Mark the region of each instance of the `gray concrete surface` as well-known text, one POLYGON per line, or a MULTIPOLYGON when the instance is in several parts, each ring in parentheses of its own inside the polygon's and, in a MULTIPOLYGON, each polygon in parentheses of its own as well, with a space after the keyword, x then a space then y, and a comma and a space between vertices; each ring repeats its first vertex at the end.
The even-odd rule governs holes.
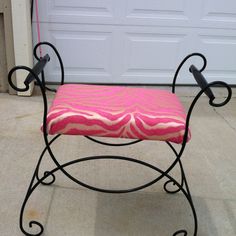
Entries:
MULTIPOLYGON (((26 208, 24 219, 25 227, 29 232, 36 233, 38 228, 29 229, 28 222, 32 219, 43 223, 45 230, 44 236, 158 236, 170 236, 177 230, 185 227, 192 236, 193 224, 192 214, 188 203, 182 194, 168 195, 163 190, 164 180, 140 192, 118 195, 105 194, 93 192, 76 185, 60 173, 56 173, 56 183, 51 186, 40 186, 33 194, 26 208)), ((227 106, 215 109, 209 106, 205 96, 200 100, 194 112, 191 124, 192 138, 183 157, 183 162, 198 216, 199 224, 198 236, 236 236, 236 106, 235 89, 234 97, 227 106)), ((22 235, 18 225, 20 208, 28 185, 41 150, 43 146, 42 134, 39 130, 42 118, 42 104, 41 97, 37 94, 32 97, 18 97, 0 93, 0 164, 0 236, 17 236, 22 235)), ((112 154, 129 156, 150 162, 163 168, 167 167, 173 158, 172 154, 165 143, 157 142, 146 142, 123 148, 105 148, 82 137, 72 137, 64 136, 53 145, 54 152, 60 162, 68 161, 75 158, 99 154, 112 154)), ((134 164, 124 163, 117 161, 93 161, 68 168, 71 173, 87 183, 109 188, 124 188, 138 185, 155 177, 156 173, 146 168, 134 164)), ((183 102, 187 108, 193 98, 194 89, 178 88, 183 102)), ((46 154, 42 165, 41 172, 55 167, 46 154)), ((170 174, 178 178, 179 170, 175 169, 170 174)), ((223 93, 220 89, 217 94, 222 97, 223 93)))

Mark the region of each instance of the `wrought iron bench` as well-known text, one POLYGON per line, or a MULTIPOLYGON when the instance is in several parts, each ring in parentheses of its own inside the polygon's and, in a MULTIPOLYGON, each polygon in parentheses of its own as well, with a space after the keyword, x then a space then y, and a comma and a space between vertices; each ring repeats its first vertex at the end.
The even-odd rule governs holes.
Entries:
MULTIPOLYGON (((42 224, 34 220, 29 222, 29 228, 38 227, 38 233, 29 233, 24 227, 23 222, 24 212, 27 202, 34 191, 40 184, 47 185, 53 184, 55 180, 55 172, 60 171, 73 181, 78 184, 92 190, 107 193, 125 193, 137 191, 150 186, 165 177, 167 180, 164 185, 164 190, 168 193, 173 194, 181 191, 185 196, 192 210, 194 221, 194 225, 193 236, 197 235, 198 226, 196 213, 186 178, 181 159, 187 143, 191 137, 189 127, 190 119, 194 106, 204 92, 209 99, 209 104, 214 107, 221 107, 228 103, 231 98, 232 93, 231 89, 225 82, 219 81, 208 83, 202 73, 207 64, 206 58, 201 53, 193 53, 184 58, 175 73, 172 86, 172 92, 156 89, 134 88, 119 86, 85 85, 71 84, 64 84, 64 69, 62 60, 56 48, 51 44, 47 42, 41 42, 34 47, 34 55, 38 61, 36 65, 32 69, 25 66, 16 66, 9 73, 8 78, 10 86, 18 91, 27 91, 31 82, 35 80, 39 86, 43 97, 44 109, 42 130, 45 143, 46 146, 40 156, 33 175, 20 212, 20 229, 26 235, 41 235, 45 229, 42 224), (158 167, 137 159, 121 156, 94 156, 81 158, 62 164, 57 160, 50 146, 55 141, 63 134, 70 135, 83 135, 88 139, 103 145, 114 146, 120 146, 131 145, 146 140, 152 140, 165 141, 173 152, 175 158, 168 168, 163 170, 158 167), (111 159, 122 160, 139 164, 150 168, 160 173, 157 177, 145 184, 129 189, 105 189, 91 186, 86 183, 82 182, 70 174, 65 168, 77 163, 99 159, 111 159), (189 58, 195 56, 199 56, 203 61, 203 67, 199 70, 192 64, 189 69, 201 89, 192 102, 186 115, 183 107, 175 92, 176 82, 179 72, 183 65, 189 58), (51 47, 57 55, 61 69, 61 85, 57 91, 46 87, 43 70, 50 58, 48 54, 41 58, 37 57, 37 48, 42 45, 46 45, 51 47), (19 88, 12 83, 12 74, 18 70, 25 70, 30 72, 24 82, 26 88, 19 88), (46 152, 48 152, 56 167, 49 171, 44 171, 44 176, 40 177, 39 172, 40 165, 46 152), (212 89, 213 86, 225 87, 228 93, 223 102, 217 103, 212 89), (95 138, 97 136, 105 137, 128 138, 135 140, 119 144, 103 142, 95 138), (49 110, 48 108, 46 89, 57 93, 49 110), (181 178, 179 182, 169 173, 177 164, 180 168, 181 178), (176 150, 172 143, 180 143, 180 150, 176 150), (50 141, 48 135, 56 135, 50 141), (167 187, 170 185, 175 186, 175 189, 167 187), (42 79, 39 78, 40 73, 42 79)), ((188 235, 187 230, 180 229, 172 235, 188 235)))

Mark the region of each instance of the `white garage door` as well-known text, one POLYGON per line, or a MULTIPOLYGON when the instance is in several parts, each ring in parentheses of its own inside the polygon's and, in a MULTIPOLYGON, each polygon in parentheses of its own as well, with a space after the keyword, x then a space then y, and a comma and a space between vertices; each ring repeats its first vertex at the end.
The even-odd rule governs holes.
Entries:
MULTIPOLYGON (((125 0, 39 0, 39 10, 41 26, 41 40, 51 41, 59 50, 65 63, 66 81, 70 82, 121 83, 127 83, 136 84, 140 83, 159 84, 166 84, 171 83, 175 69, 183 57, 189 53, 197 51, 202 53, 208 58, 208 66, 205 74, 209 81, 217 79, 223 80, 232 84, 236 84, 236 0, 230 0, 125 0)), ((57 62, 50 63, 46 72, 48 81, 55 82, 59 80, 59 68, 57 62)), ((182 73, 178 82, 186 84, 195 82, 188 73, 182 73)), ((195 59, 195 63, 200 65, 200 60, 195 59)), ((37 42, 36 37, 33 42, 37 42)))

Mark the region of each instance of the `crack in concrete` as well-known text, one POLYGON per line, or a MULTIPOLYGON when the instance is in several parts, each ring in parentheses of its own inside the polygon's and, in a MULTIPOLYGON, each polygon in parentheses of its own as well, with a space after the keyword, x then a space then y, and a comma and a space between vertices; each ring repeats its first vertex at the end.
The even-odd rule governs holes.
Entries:
POLYGON ((48 221, 51 209, 52 209, 52 203, 54 199, 56 189, 57 188, 53 187, 52 195, 50 200, 48 210, 46 214, 45 224, 44 227, 44 231, 47 227, 48 221))
POLYGON ((213 109, 217 115, 223 119, 229 127, 235 131, 236 134, 236 128, 232 126, 230 122, 220 113, 214 108, 213 109))

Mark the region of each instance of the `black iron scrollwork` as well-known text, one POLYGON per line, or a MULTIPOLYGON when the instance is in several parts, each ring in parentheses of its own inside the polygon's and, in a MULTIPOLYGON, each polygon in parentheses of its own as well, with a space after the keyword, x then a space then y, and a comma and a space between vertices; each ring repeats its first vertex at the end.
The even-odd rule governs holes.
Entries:
POLYGON ((40 223, 36 221, 30 221, 29 223, 29 227, 31 228, 38 227, 39 229, 38 233, 30 233, 26 232, 24 228, 23 229, 23 225, 20 224, 20 227, 23 233, 28 236, 39 236, 43 234, 44 230, 44 228, 41 223, 40 223))
MULTIPOLYGON (((61 73, 61 80, 60 84, 63 85, 64 83, 64 67, 62 59, 58 51, 54 45, 48 42, 38 42, 40 43, 36 44, 33 50, 34 57, 39 61, 42 58, 38 57, 37 52, 38 47, 40 47, 42 45, 46 45, 50 47, 55 53, 58 59, 60 65, 61 73)), ((45 83, 44 75, 44 73, 42 76, 43 83, 46 88, 45 83)), ((56 91, 49 88, 47 88, 49 90, 54 92, 56 91)))
MULTIPOLYGON (((23 92, 28 90, 30 82, 36 80, 40 88, 42 94, 44 106, 43 123, 43 134, 45 143, 45 147, 39 158, 34 174, 31 181, 21 209, 20 218, 20 227, 23 233, 28 236, 38 236, 42 234, 44 230, 42 224, 36 221, 29 221, 29 228, 37 227, 39 228, 39 232, 35 234, 26 232, 23 226, 23 220, 24 212, 27 201, 38 185, 42 184, 47 185, 54 183, 55 179, 55 172, 60 171, 66 175, 70 179, 74 182, 86 188, 100 192, 109 193, 117 193, 117 194, 137 191, 150 186, 164 177, 168 179, 164 186, 164 190, 168 193, 175 194, 173 193, 182 192, 190 205, 193 214, 194 224, 194 230, 193 235, 196 236, 198 226, 196 213, 185 175, 182 163, 180 159, 185 149, 188 137, 190 119, 194 106, 204 92, 209 98, 209 104, 214 107, 218 107, 223 106, 228 103, 231 98, 232 94, 230 86, 224 82, 218 81, 208 83, 202 74, 202 71, 206 68, 207 62, 206 58, 201 53, 193 53, 184 58, 184 59, 178 67, 174 76, 172 87, 172 92, 175 93, 176 80, 179 72, 183 65, 190 57, 199 56, 203 61, 203 66, 199 71, 193 64, 190 68, 190 71, 194 76, 201 89, 192 102, 187 113, 184 137, 180 151, 177 152, 173 145, 168 142, 166 142, 175 155, 175 158, 166 170, 162 170, 159 168, 146 162, 132 158, 120 156, 96 156, 80 158, 63 164, 59 163, 53 153, 51 146, 60 136, 60 134, 56 136, 50 141, 48 140, 47 127, 47 114, 48 104, 45 89, 52 90, 46 87, 43 71, 46 64, 49 60, 49 56, 47 55, 42 58, 37 57, 37 48, 41 45, 46 45, 52 48, 57 55, 61 68, 61 84, 64 84, 64 69, 62 60, 56 48, 51 43, 45 42, 41 42, 36 45, 34 49, 34 55, 39 62, 35 65, 33 69, 23 66, 14 67, 9 73, 8 77, 9 83, 15 91, 23 92), (152 180, 139 186, 127 189, 104 189, 89 185, 79 180, 66 171, 65 167, 82 162, 94 160, 105 160, 112 159, 126 161, 142 165, 156 171, 159 175, 152 180), (43 176, 39 176, 40 165, 46 152, 48 152, 52 160, 56 166, 53 170, 44 172, 43 176), (13 84, 12 79, 12 74, 18 70, 25 70, 29 72, 28 76, 24 82, 25 87, 21 88, 13 84), (226 88, 228 94, 223 102, 216 102, 214 94, 212 90, 213 86, 220 86, 226 88), (178 163, 179 164, 181 175, 181 181, 178 181, 168 174, 178 163), (38 77, 41 72, 42 76, 42 82, 38 77)), ((126 143, 116 144, 104 142, 88 136, 84 136, 90 140, 103 145, 114 146, 124 146, 134 144, 142 141, 141 139, 126 143)), ((187 236, 187 232, 184 228, 175 232, 172 236, 187 236)))
POLYGON ((214 107, 221 107, 227 104, 230 100, 232 96, 232 90, 230 86, 226 83, 222 81, 216 81, 211 83, 210 82, 209 87, 211 87, 218 86, 226 88, 226 89, 228 93, 226 97, 222 102, 218 102, 218 104, 215 100, 215 98, 209 100, 209 104, 214 107))
MULTIPOLYGON (((39 181, 40 178, 39 173, 40 164, 41 164, 43 157, 47 150, 47 145, 42 152, 38 161, 35 172, 35 176, 38 181, 39 181)), ((43 181, 42 184, 45 185, 50 185, 54 183, 56 178, 54 174, 51 174, 47 171, 45 171, 44 174, 44 176, 51 176, 51 180, 43 181)), ((57 139, 62 135, 59 135, 61 134, 57 135, 48 143, 50 145, 57 139)))
POLYGON ((205 67, 206 69, 207 61, 204 55, 200 53, 193 53, 191 54, 190 54, 184 58, 178 67, 175 73, 174 78, 172 84, 172 93, 176 93, 175 92, 176 81, 180 70, 187 60, 192 57, 197 56, 201 58, 202 58, 203 62, 203 65, 201 69, 200 68, 200 72, 204 71, 205 67))
MULTIPOLYGON (((199 56, 203 61, 203 65, 201 69, 199 70, 193 65, 190 66, 189 70, 193 75, 198 84, 201 89, 192 102, 190 106, 187 114, 186 121, 185 132, 182 144, 182 147, 179 153, 175 152, 175 150, 171 145, 169 142, 168 144, 176 155, 176 159, 174 163, 176 164, 176 161, 178 161, 180 166, 181 172, 181 186, 183 186, 186 180, 184 174, 182 163, 181 164, 180 158, 182 155, 184 151, 187 141, 188 137, 190 120, 192 112, 196 103, 203 93, 204 93, 208 96, 209 100, 209 104, 214 107, 220 107, 226 105, 230 100, 232 96, 232 91, 230 86, 226 83, 222 81, 216 81, 209 83, 207 81, 204 76, 203 77, 202 71, 206 68, 207 62, 206 58, 201 54, 199 53, 193 53, 185 57, 178 67, 175 74, 172 87, 172 91, 174 94, 175 90, 175 85, 178 74, 180 70, 186 61, 190 58, 194 56, 199 56), (215 86, 225 87, 228 93, 224 101, 218 103, 214 100, 216 99, 214 94, 212 90, 215 86)), ((180 192, 178 188, 174 190, 172 189, 168 189, 169 184, 170 185, 175 186, 175 184, 171 181, 167 181, 164 185, 164 190, 168 193, 175 193, 180 192)))
POLYGON ((13 68, 12 68, 8 74, 8 81, 11 87, 15 90, 19 92, 25 92, 29 90, 29 85, 27 81, 24 82, 25 87, 23 88, 21 88, 16 85, 12 82, 12 76, 15 71, 20 70, 26 70, 32 74, 32 75, 36 76, 33 71, 29 68, 25 66, 17 66, 13 68))

